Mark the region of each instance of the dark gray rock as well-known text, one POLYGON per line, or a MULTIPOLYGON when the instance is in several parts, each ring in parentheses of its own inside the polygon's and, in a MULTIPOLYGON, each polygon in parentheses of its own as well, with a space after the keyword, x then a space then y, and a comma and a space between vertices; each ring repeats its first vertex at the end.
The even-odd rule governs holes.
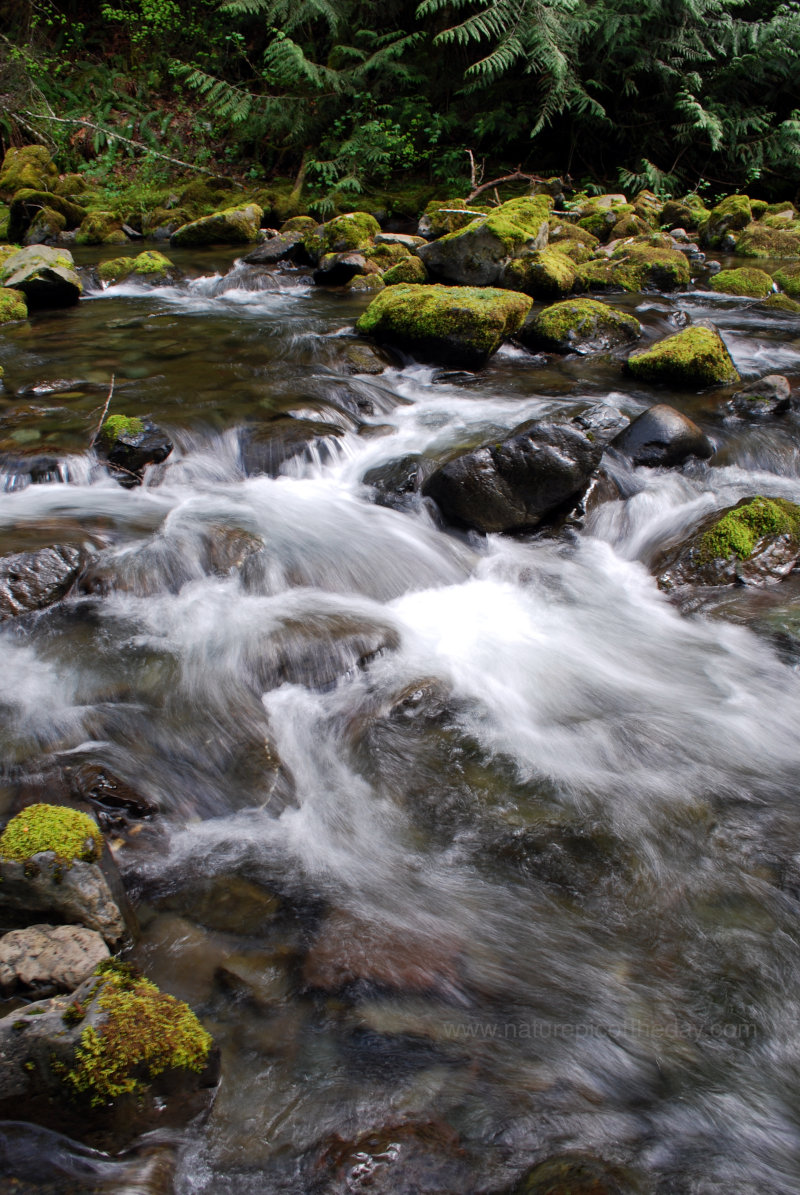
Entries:
POLYGON ((728 411, 737 417, 748 420, 757 420, 786 413, 791 407, 791 389, 787 378, 781 375, 771 374, 750 383, 735 393, 727 404, 728 411))
POLYGON ((130 421, 131 427, 127 429, 115 425, 113 419, 105 422, 94 443, 98 455, 114 470, 119 470, 118 480, 124 485, 137 485, 141 483, 143 472, 147 465, 160 463, 168 457, 173 447, 172 442, 164 431, 146 417, 130 421))
POLYGON ((616 407, 603 403, 597 403, 573 417, 572 422, 583 431, 590 439, 594 439, 603 444, 609 443, 626 428, 630 425, 630 419, 616 407))
POLYGON ((376 504, 390 508, 407 510, 416 504, 415 500, 425 477, 430 474, 433 466, 419 454, 413 453, 392 460, 368 470, 363 477, 363 483, 374 488, 376 504))
POLYGON ((630 458, 635 465, 656 466, 677 466, 693 456, 705 459, 713 454, 714 446, 708 437, 692 420, 667 404, 656 404, 633 421, 613 442, 613 447, 630 458))
POLYGON ((0 622, 33 610, 42 609, 61 599, 74 584, 86 561, 86 554, 82 549, 68 545, 58 545, 31 552, 17 553, 0 559, 0 622))
POLYGON ((82 285, 74 267, 74 263, 68 250, 50 248, 40 244, 19 250, 0 264, 0 283, 6 287, 22 291, 25 295, 29 310, 70 306, 78 302, 82 292, 82 285))
POLYGON ((602 445, 574 427, 542 424, 532 421, 519 427, 504 441, 462 454, 435 471, 423 486, 423 493, 436 501, 446 520, 487 533, 521 530, 536 527, 570 502, 576 502, 583 494, 602 454, 602 445))
POLYGON ((363 254, 356 251, 330 253, 323 256, 318 267, 313 274, 313 279, 316 285, 341 286, 345 285, 357 276, 362 276, 381 272, 376 263, 368 261, 363 254))
POLYGON ((303 231, 294 230, 278 234, 260 245, 242 258, 245 263, 257 265, 273 265, 285 260, 307 262, 307 256, 303 248, 303 231))

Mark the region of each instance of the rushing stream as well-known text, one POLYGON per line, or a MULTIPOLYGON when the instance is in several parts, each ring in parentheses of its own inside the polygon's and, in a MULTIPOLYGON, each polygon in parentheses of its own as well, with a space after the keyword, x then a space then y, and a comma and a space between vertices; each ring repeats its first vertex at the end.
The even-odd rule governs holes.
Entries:
MULTIPOLYGON (((710 511, 759 493, 800 501, 800 424, 794 415, 761 424, 725 423, 719 394, 662 394, 626 379, 613 358, 541 357, 507 346, 475 377, 409 364, 370 377, 345 370, 354 321, 369 299, 319 291, 302 270, 253 273, 222 255, 187 259, 191 282, 154 290, 125 284, 88 295, 77 307, 7 327, 0 336, 5 391, 0 393, 0 549, 3 554, 53 543, 88 544, 97 554, 83 591, 47 611, 4 624, 0 637, 2 789, 9 810, 23 785, 48 787, 67 768, 106 767, 158 811, 112 824, 111 839, 143 930, 132 956, 146 975, 193 1006, 222 1047, 222 1083, 210 1116, 178 1141, 177 1195, 259 1195, 349 1191, 500 1192, 537 1160, 574 1150, 629 1169, 644 1192, 795 1195, 800 1187, 800 582, 733 592, 713 609, 683 614, 659 591, 649 569, 657 554, 710 511), (396 510, 376 503, 363 475, 408 453, 437 454, 542 416, 561 419, 601 402, 632 416, 659 399, 686 410, 715 440, 714 458, 669 471, 611 463, 623 497, 590 503, 585 518, 557 535, 482 538, 443 530, 424 502, 396 510), (139 489, 121 489, 86 450, 114 374, 113 411, 153 415, 176 446, 139 489), (272 476, 244 472, 240 432, 284 411, 336 427, 272 476), (381 1176, 404 1150, 410 1159, 401 1183, 381 1176), (57 461, 31 485, 31 451, 57 461)), ((614 296, 657 336, 704 317, 719 325, 743 377, 778 371, 800 379, 800 319, 697 289, 681 296, 614 296)), ((55 1139, 28 1146, 43 1171, 30 1190, 90 1190, 141 1190, 55 1139)))

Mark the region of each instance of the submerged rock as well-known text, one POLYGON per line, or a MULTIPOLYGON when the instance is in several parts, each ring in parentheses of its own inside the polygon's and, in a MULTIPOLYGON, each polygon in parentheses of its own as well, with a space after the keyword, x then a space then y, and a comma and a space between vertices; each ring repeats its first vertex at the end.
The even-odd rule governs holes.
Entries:
POLYGON ((343 436, 343 428, 331 422, 297 418, 288 414, 257 425, 244 427, 240 436, 240 455, 242 467, 248 476, 263 474, 276 477, 288 461, 298 458, 309 460, 317 453, 321 459, 328 459, 331 453, 330 442, 343 436))
POLYGON ((602 454, 602 446, 577 428, 569 425, 547 425, 532 421, 517 427, 505 441, 461 454, 434 472, 423 486, 423 493, 435 500, 447 520, 485 533, 518 531, 536 527, 570 502, 577 502, 585 490, 602 454))
POLYGON ((637 1195, 642 1190, 634 1176, 618 1167, 591 1156, 579 1154, 564 1154, 537 1164, 515 1185, 509 1195, 637 1195))
POLYGON ((70 253, 64 249, 56 249, 41 245, 35 245, 16 251, 0 262, 0 283, 5 288, 15 289, 24 293, 29 309, 55 308, 73 305, 79 301, 83 289, 70 253))
POLYGON ((412 354, 420 359, 470 367, 484 364, 504 340, 517 332, 531 305, 531 298, 516 292, 486 288, 431 286, 401 284, 389 287, 376 297, 359 319, 356 330, 412 354))
POLYGON ((58 545, 29 552, 17 553, 0 559, 0 622, 34 610, 42 609, 63 598, 75 582, 86 562, 86 554, 82 549, 69 545, 58 545))
POLYGON ((705 459, 713 454, 714 446, 702 430, 689 418, 669 405, 657 404, 640 415, 613 441, 613 447, 630 458, 634 465, 654 466, 677 466, 693 456, 705 459))
POLYGON ((583 354, 605 351, 622 344, 629 344, 641 335, 641 326, 635 317, 618 311, 599 301, 590 299, 574 299, 555 304, 528 317, 516 337, 522 344, 534 350, 541 349, 563 353, 572 352, 583 354))
POLYGON ((546 248, 549 236, 548 217, 553 202, 547 196, 536 196, 511 200, 492 210, 490 214, 473 220, 460 230, 452 232, 416 250, 429 272, 435 277, 466 286, 503 286, 508 263, 524 252, 533 252, 546 248))
POLYGON ((774 583, 791 573, 800 559, 800 507, 786 500, 756 496, 707 517, 686 543, 656 566, 659 587, 669 590, 689 584, 713 586, 738 584, 759 585, 774 583))
POLYGON ((657 343, 652 347, 631 355, 626 362, 627 371, 636 378, 649 382, 661 382, 691 388, 703 388, 740 381, 740 376, 718 331, 714 327, 698 325, 681 331, 657 343))
POLYGON ((443 1122, 409 1122, 371 1129, 350 1141, 335 1137, 328 1141, 313 1162, 313 1175, 309 1180, 316 1195, 343 1195, 347 1192, 367 1190, 373 1195, 451 1195, 473 1190, 474 1179, 469 1156, 461 1146, 454 1130, 443 1122))
POLYGON ((67 925, 34 925, 27 928, 9 931, 0 940, 0 993, 10 995, 21 989, 34 990, 40 997, 61 991, 72 991, 92 973, 97 965, 109 956, 109 951, 100 933, 81 926, 67 925))
POLYGON ((222 210, 183 225, 171 233, 170 240, 171 245, 183 247, 201 247, 217 244, 239 245, 253 243, 258 240, 261 221, 263 217, 263 209, 255 204, 247 204, 240 207, 234 207, 222 210))
POLYGON ((750 383, 732 396, 727 405, 728 410, 738 417, 749 420, 757 420, 787 413, 791 406, 791 389, 787 378, 781 375, 771 374, 750 383))

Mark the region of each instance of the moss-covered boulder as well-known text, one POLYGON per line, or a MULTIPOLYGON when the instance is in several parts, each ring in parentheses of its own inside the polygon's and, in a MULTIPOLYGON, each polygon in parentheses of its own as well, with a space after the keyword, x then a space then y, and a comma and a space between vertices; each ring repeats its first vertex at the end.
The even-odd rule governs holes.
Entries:
POLYGON ((168 209, 163 207, 157 207, 143 213, 141 227, 144 235, 156 240, 168 240, 177 229, 191 222, 194 218, 194 214, 187 209, 177 207, 168 209))
POLYGON ((371 274, 369 275, 358 275, 352 278, 346 285, 346 290, 353 292, 365 291, 368 292, 380 291, 384 289, 386 284, 383 278, 380 274, 371 274))
POLYGON ((673 291, 687 285, 690 280, 690 269, 686 255, 676 250, 654 247, 648 244, 635 243, 628 246, 621 246, 612 254, 611 273, 613 281, 627 291, 636 292, 652 290, 661 291, 673 291))
POLYGON ((786 265, 775 271, 774 280, 783 291, 792 298, 800 298, 800 263, 793 265, 786 265))
POLYGON ((701 242, 708 247, 719 247, 728 233, 744 229, 752 221, 752 211, 749 197, 745 195, 733 195, 727 197, 713 208, 708 217, 700 227, 701 242))
POLYGON ((312 231, 318 225, 318 221, 311 216, 301 215, 291 217, 281 223, 279 231, 282 234, 293 232, 297 232, 304 233, 312 231))
POLYGON ((655 565, 661 589, 670 590, 690 584, 716 586, 737 584, 762 585, 777 582, 793 571, 800 559, 800 507, 784 499, 763 497, 759 495, 707 517, 686 542, 655 565))
POLYGON ((24 188, 31 188, 39 190, 53 190, 58 178, 58 170, 45 147, 38 145, 31 145, 8 149, 0 166, 0 198, 10 199, 15 193, 24 188))
POLYGON ((411 283, 422 284, 426 282, 428 275, 424 264, 418 256, 409 256, 386 270, 382 276, 384 283, 388 286, 396 285, 400 283, 411 283))
POLYGON ((43 212, 56 212, 60 218, 57 230, 78 228, 86 216, 85 209, 68 198, 40 190, 24 189, 16 194, 10 205, 8 232, 9 239, 20 243, 24 240, 32 225, 43 212))
POLYGON ((643 189, 634 196, 632 200, 635 214, 647 224, 650 229, 657 229, 661 222, 661 215, 663 208, 663 200, 648 189, 643 189))
POLYGON ((589 261, 579 264, 576 272, 575 291, 620 291, 624 289, 620 283, 614 277, 612 264, 609 260, 603 258, 589 261))
POLYGON ((774 290, 773 278, 764 271, 753 268, 745 267, 721 271, 712 278, 711 283, 713 290, 730 295, 764 298, 774 290))
POLYGON ((23 292, 12 289, 2 289, 0 293, 0 324, 27 318, 27 304, 23 292))
POLYGON ((488 215, 472 222, 461 230, 442 237, 426 245, 419 246, 416 251, 432 276, 463 285, 482 286, 504 286, 505 270, 510 260, 523 254, 541 250, 547 246, 549 235, 548 219, 552 203, 550 197, 542 195, 511 200, 495 209, 488 215))
POLYGON ((668 200, 663 206, 660 221, 663 227, 668 229, 683 228, 688 231, 695 231, 708 219, 711 213, 705 207, 697 195, 690 195, 683 199, 668 200))
POLYGON ((735 253, 740 256, 755 258, 778 258, 795 259, 800 258, 800 232, 786 231, 767 227, 761 223, 754 222, 748 225, 735 237, 735 253))
POLYGON ((203 247, 216 244, 240 245, 253 243, 258 240, 263 211, 261 207, 255 204, 247 204, 240 207, 234 207, 222 210, 179 227, 170 237, 170 243, 177 247, 203 247))
POLYGON ((759 304, 759 308, 771 311, 780 311, 791 315, 800 314, 800 302, 791 298, 785 294, 779 294, 775 293, 770 295, 759 304))
POLYGON ((115 414, 106 418, 99 431, 93 445, 99 456, 106 462, 122 484, 129 487, 140 484, 146 466, 163 462, 172 450, 173 445, 167 434, 147 417, 141 418, 115 414))
POLYGON ((565 296, 572 291, 576 277, 576 268, 569 256, 561 252, 545 249, 534 253, 521 255, 508 262, 502 276, 502 283, 505 288, 521 290, 535 298, 550 299, 565 296))
POLYGON ((608 237, 609 242, 611 242, 630 237, 644 236, 652 231, 651 225, 645 220, 634 212, 621 216, 611 230, 608 237))
POLYGON ((587 230, 552 215, 549 221, 549 238, 548 247, 555 250, 563 250, 567 244, 578 243, 591 250, 595 250, 600 243, 597 237, 587 230))
POLYGON ((423 359, 465 366, 480 366, 497 350, 503 341, 518 331, 532 303, 529 296, 505 290, 400 284, 388 287, 374 299, 357 323, 357 331, 423 359))
POLYGON ((68 306, 77 303, 82 293, 82 285, 76 272, 71 254, 66 249, 56 249, 44 246, 32 246, 16 251, 0 263, 0 284, 5 288, 18 290, 24 293, 29 310, 68 306))
POLYGON ((433 200, 428 203, 418 225, 418 234, 425 239, 434 239, 459 230, 486 214, 488 209, 479 204, 467 204, 464 199, 456 198, 444 201, 433 200))
POLYGON ((121 244, 127 243, 127 238, 122 229, 122 219, 117 213, 109 211, 93 211, 86 215, 76 233, 76 244, 82 245, 121 244))
POLYGON ((371 214, 362 212, 353 212, 339 216, 326 223, 323 228, 323 252, 328 253, 336 253, 365 250, 373 246, 374 238, 380 231, 380 224, 371 214))
POLYGON ((585 354, 607 350, 623 344, 629 344, 641 336, 641 326, 636 318, 595 300, 582 298, 567 300, 531 314, 526 320, 516 338, 528 348, 565 353, 570 352, 585 354))
POLYGON ((175 280, 180 274, 168 257, 155 250, 147 250, 135 256, 115 258, 101 263, 97 268, 97 274, 101 281, 107 284, 113 284, 128 280, 155 285, 167 283, 175 280))
POLYGON ((702 388, 739 382, 740 376, 718 331, 714 327, 698 325, 681 331, 628 358, 626 365, 627 371, 637 379, 648 382, 669 384, 690 389, 702 388))
POLYGON ((65 217, 58 212, 47 207, 42 207, 36 214, 27 230, 23 240, 24 245, 47 244, 56 241, 60 233, 64 231, 66 226, 65 217))
POLYGON ((624 195, 602 195, 584 199, 580 205, 579 227, 589 232, 603 242, 609 241, 615 226, 624 218, 636 215, 633 204, 628 203, 624 195))

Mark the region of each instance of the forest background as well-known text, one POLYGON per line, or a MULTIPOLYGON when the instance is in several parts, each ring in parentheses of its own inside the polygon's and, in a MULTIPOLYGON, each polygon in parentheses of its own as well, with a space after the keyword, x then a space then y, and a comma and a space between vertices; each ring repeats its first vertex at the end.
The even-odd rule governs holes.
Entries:
POLYGON ((282 177, 324 216, 414 180, 444 195, 469 192, 471 182, 515 170, 565 176, 585 190, 649 188, 664 196, 696 189, 709 200, 738 189, 763 198, 795 196, 800 185, 800 3, 767 0, 320 0, 4 0, 0 14, 0 150, 37 140, 50 147, 62 170, 77 170, 105 188, 162 183, 178 161, 255 186, 282 177))

